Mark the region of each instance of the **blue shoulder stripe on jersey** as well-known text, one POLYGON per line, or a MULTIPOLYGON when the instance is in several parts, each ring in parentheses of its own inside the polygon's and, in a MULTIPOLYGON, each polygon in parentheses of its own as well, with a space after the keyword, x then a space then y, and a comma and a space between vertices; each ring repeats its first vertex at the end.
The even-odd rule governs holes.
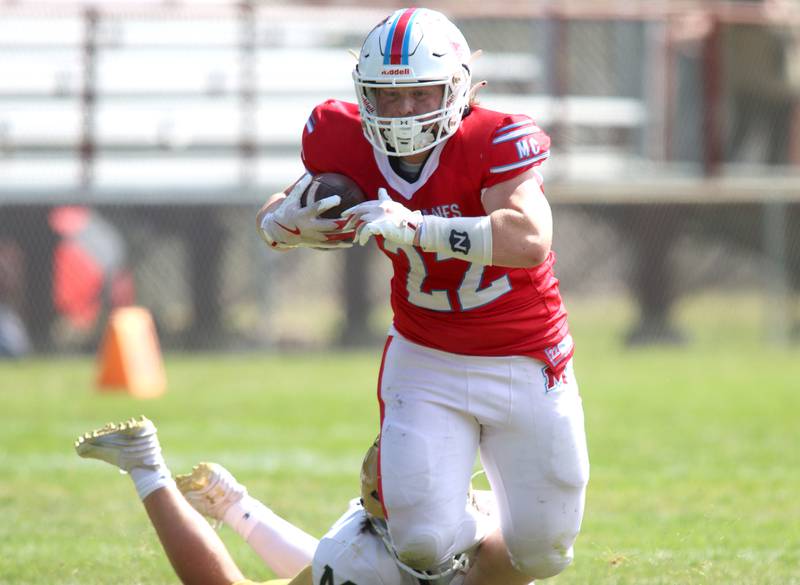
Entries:
POLYGON ((411 15, 407 23, 405 33, 402 44, 402 60, 401 64, 408 65, 409 61, 409 53, 408 53, 413 22, 418 12, 417 10, 414 10, 411 15))
POLYGON ((492 142, 492 144, 497 144, 505 142, 519 137, 528 135, 536 133, 540 130, 537 126, 531 126, 523 128, 508 133, 504 135, 496 137, 492 142))
POLYGON ((312 113, 307 120, 306 124, 306 128, 309 134, 313 132, 315 128, 315 124, 314 117, 313 113, 312 113))
POLYGON ((506 131, 525 125, 532 123, 532 120, 526 120, 508 125, 499 129, 495 131, 494 135, 498 135, 506 131))
POLYGON ((391 26, 389 33, 387 37, 384 52, 384 59, 383 64, 386 65, 390 64, 391 54, 391 50, 392 42, 398 21, 400 20, 401 13, 394 21, 391 26))
POLYGON ((545 159, 549 157, 550 152, 549 150, 540 154, 515 163, 490 168, 490 172, 496 174, 501 173, 523 167, 545 159))

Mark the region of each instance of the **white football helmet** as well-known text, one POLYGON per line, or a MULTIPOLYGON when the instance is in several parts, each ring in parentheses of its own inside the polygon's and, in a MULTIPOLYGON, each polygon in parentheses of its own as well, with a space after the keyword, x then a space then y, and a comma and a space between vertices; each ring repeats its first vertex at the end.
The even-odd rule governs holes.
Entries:
POLYGON ((457 27, 439 12, 421 8, 399 9, 369 32, 361 49, 358 63, 352 74, 364 133, 369 142, 382 153, 393 156, 405 156, 423 152, 444 141, 458 129, 465 109, 468 105, 471 77, 469 66, 470 52, 467 42, 457 27), (377 111, 374 89, 390 86, 409 87, 444 85, 441 107, 437 110, 421 115, 402 117, 381 117, 377 111))

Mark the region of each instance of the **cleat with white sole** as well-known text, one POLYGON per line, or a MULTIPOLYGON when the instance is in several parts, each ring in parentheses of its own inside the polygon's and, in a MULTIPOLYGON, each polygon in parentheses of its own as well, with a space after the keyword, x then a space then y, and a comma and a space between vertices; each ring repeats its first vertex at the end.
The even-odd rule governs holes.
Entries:
POLYGON ((74 444, 77 454, 82 457, 101 460, 116 466, 122 471, 127 472, 134 468, 157 469, 163 462, 155 425, 144 416, 116 423, 109 423, 98 429, 85 433, 77 438, 74 444))
POLYGON ((202 462, 195 466, 190 474, 177 475, 175 479, 178 488, 194 509, 206 516, 222 521, 226 512, 230 506, 239 501, 247 494, 247 489, 236 480, 231 473, 222 466, 216 463, 202 462))

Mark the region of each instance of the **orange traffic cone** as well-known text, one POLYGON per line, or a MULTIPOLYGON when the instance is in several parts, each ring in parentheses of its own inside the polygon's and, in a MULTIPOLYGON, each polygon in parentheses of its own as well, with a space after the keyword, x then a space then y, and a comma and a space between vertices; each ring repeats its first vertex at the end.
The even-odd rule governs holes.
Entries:
POLYGON ((99 371, 97 382, 99 391, 125 391, 134 396, 141 398, 150 398, 160 396, 166 389, 166 378, 157 335, 151 314, 146 308, 132 306, 113 309, 98 353, 99 371))

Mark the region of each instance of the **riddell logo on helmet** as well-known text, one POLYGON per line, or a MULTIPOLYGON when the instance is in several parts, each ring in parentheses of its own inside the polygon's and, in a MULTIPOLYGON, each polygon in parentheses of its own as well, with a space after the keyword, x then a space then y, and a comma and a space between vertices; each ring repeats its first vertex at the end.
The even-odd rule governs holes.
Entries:
POLYGON ((382 75, 411 75, 411 69, 407 67, 405 68, 401 68, 385 69, 382 71, 382 75))

